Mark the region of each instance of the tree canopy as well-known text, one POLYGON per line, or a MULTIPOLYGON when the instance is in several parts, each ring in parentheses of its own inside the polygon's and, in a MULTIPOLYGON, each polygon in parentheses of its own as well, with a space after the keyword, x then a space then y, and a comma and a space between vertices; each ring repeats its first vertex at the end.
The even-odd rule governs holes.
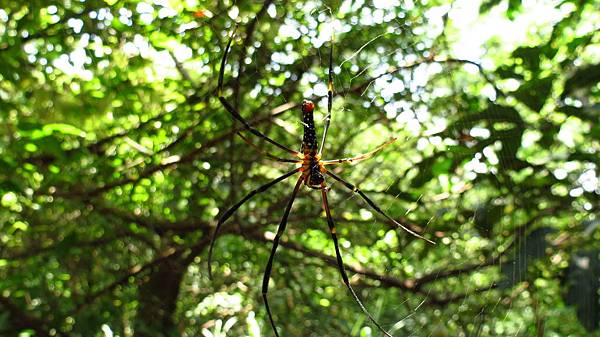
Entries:
MULTIPOLYGON (((333 113, 323 159, 344 158, 366 152, 396 136, 398 140, 368 160, 331 169, 356 185, 393 218, 436 244, 415 238, 372 210, 366 202, 334 180, 328 179, 330 204, 351 284, 378 321, 395 336, 600 336, 600 183, 600 2, 592 0, 536 1, 491 0, 473 1, 272 1, 140 0, 0 0, 0 336, 273 336, 261 297, 262 278, 275 233, 294 184, 289 179, 253 197, 224 225, 215 247, 213 280, 207 276, 207 247, 219 216, 249 192, 290 170, 293 165, 271 161, 263 152, 286 154, 250 133, 230 115, 216 97, 221 58, 234 27, 238 26, 225 72, 223 95, 255 128, 293 149, 300 148, 303 128, 299 106, 303 99, 313 99, 318 136, 322 133, 327 104, 328 54, 333 47, 333 113), (251 140, 255 148, 236 135, 238 131, 251 140)), ((271 309, 282 336, 380 336, 341 282, 319 191, 301 187, 275 260, 269 290, 271 309)))

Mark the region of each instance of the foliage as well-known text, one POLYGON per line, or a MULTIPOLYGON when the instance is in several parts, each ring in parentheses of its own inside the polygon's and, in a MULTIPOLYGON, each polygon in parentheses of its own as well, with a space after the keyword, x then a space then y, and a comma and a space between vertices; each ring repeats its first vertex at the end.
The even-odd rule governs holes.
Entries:
MULTIPOLYGON (((275 228, 293 184, 286 181, 253 198, 226 225, 215 249, 215 280, 207 279, 206 250, 216 217, 251 190, 282 174, 288 167, 265 158, 234 135, 241 128, 221 106, 215 92, 220 57, 235 22, 239 24, 225 77, 226 95, 257 128, 285 144, 299 146, 302 131, 297 104, 307 97, 318 103, 317 122, 324 116, 330 28, 334 27, 335 96, 332 128, 324 151, 326 158, 345 157, 370 150, 393 135, 401 139, 371 160, 341 168, 339 174, 357 184, 393 216, 438 244, 418 240, 370 212, 368 206, 333 183, 331 192, 332 207, 351 280, 368 307, 395 336, 598 336, 600 257, 599 239, 600 63, 599 5, 596 1, 563 1, 542 4, 553 16, 529 24, 522 40, 507 42, 511 32, 498 30, 482 44, 479 58, 462 57, 461 2, 435 1, 383 5, 381 1, 307 2, 85 0, 1 1, 0 9, 0 336, 271 336, 260 294, 261 279, 275 228)), ((295 204, 271 278, 271 307, 285 336, 377 336, 340 281, 318 193, 304 188, 295 204)), ((483 0, 477 20, 503 20, 508 25, 523 22, 532 10, 526 2, 483 0)), ((257 141, 259 148, 277 152, 267 144, 257 141)))

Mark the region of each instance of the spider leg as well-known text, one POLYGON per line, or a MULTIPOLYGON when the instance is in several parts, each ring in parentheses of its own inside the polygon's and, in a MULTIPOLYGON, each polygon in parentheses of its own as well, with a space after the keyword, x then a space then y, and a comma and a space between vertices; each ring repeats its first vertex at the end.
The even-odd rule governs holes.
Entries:
POLYGON ((271 251, 265 270, 263 277, 262 290, 262 295, 265 305, 270 322, 273 330, 276 336, 279 337, 274 322, 269 305, 267 297, 270 276, 272 271, 272 266, 275 254, 279 244, 280 239, 286 227, 289 214, 299 189, 305 177, 301 176, 297 181, 294 189, 286 207, 275 237, 273 243, 271 251))
POLYGON ((264 151, 261 149, 249 139, 242 134, 241 132, 237 132, 237 135, 244 140, 247 144, 251 146, 261 154, 262 154, 273 160, 280 162, 295 163, 302 163, 302 161, 298 160, 281 158, 271 154, 271 153, 264 151))
POLYGON ((328 83, 327 106, 328 111, 325 120, 324 130, 322 139, 318 154, 321 155, 325 142, 328 131, 330 125, 332 108, 333 92, 333 81, 332 77, 333 71, 333 44, 334 36, 332 31, 331 40, 331 45, 329 55, 328 83))
POLYGON ((370 206, 378 213, 382 215, 387 219, 393 222, 397 226, 414 236, 430 243, 435 244, 434 242, 422 236, 403 225, 398 222, 392 218, 388 215, 363 192, 354 185, 350 183, 338 176, 327 170, 325 173, 344 185, 346 187, 353 192, 359 194, 364 201, 370 206))
POLYGON ((232 33, 222 57, 218 80, 218 85, 217 92, 218 98, 221 103, 230 114, 236 119, 243 124, 246 129, 255 135, 266 140, 267 141, 283 150, 296 155, 299 153, 275 141, 262 133, 251 126, 249 124, 232 105, 227 102, 223 95, 223 81, 225 66, 227 61, 227 57, 230 51, 232 42, 235 35, 235 28, 232 33))
POLYGON ((347 163, 352 163, 361 161, 369 158, 376 154, 389 145, 397 141, 397 137, 393 137, 393 138, 386 142, 380 145, 374 149, 368 152, 358 155, 354 157, 345 158, 320 161, 325 165, 333 165, 347 163))
POLYGON ((340 273, 342 277, 344 283, 361 309, 364 313, 376 327, 388 337, 394 337, 384 329, 367 310, 350 284, 344 265, 340 251, 337 237, 335 224, 331 215, 331 214, 327 198, 327 190, 325 185, 323 182, 321 191, 322 193, 323 208, 324 208, 327 219, 328 224, 334 245, 337 259, 338 267, 340 273))
POLYGON ((300 171, 300 168, 297 168, 289 172, 250 192, 246 196, 233 206, 223 213, 219 219, 210 241, 208 256, 207 260, 208 262, 208 275, 211 280, 212 278, 212 255, 215 241, 218 234, 223 223, 236 212, 238 208, 255 195, 265 191, 274 185, 284 180, 294 174, 300 171))

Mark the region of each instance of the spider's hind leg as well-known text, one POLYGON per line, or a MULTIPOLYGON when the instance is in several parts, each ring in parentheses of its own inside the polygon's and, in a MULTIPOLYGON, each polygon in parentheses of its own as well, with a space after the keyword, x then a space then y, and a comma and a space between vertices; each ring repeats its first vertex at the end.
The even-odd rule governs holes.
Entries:
POLYGON ((357 187, 349 182, 334 174, 330 171, 326 171, 325 173, 336 180, 344 185, 348 189, 354 193, 357 193, 371 208, 403 230, 416 237, 432 244, 436 243, 426 238, 405 226, 394 219, 387 214, 374 202, 363 192, 357 187))
POLYGON ((287 225, 288 217, 297 194, 300 187, 305 177, 301 176, 297 181, 295 187, 289 200, 280 223, 275 237, 273 243, 271 251, 265 270, 263 277, 262 290, 262 295, 265 305, 270 322, 275 335, 279 337, 279 335, 275 326, 271 311, 269 305, 267 296, 270 276, 272 271, 272 266, 275 254, 279 244, 280 239, 284 232, 287 225))
POLYGON ((254 190, 249 193, 237 203, 233 206, 224 212, 220 217, 213 233, 211 239, 209 246, 208 257, 208 273, 209 279, 212 279, 212 256, 215 242, 218 234, 224 222, 228 219, 246 202, 252 198, 252 197, 265 191, 276 184, 286 179, 292 175, 300 171, 301 169, 297 168, 265 184, 254 190))
POLYGON ((353 298, 363 312, 378 329, 388 337, 394 337, 386 331, 368 311, 350 284, 345 268, 339 247, 335 224, 331 215, 327 197, 327 187, 323 181, 321 188, 322 194, 323 208, 325 212, 330 232, 335 249, 338 267, 340 273, 344 283, 350 292, 353 298))

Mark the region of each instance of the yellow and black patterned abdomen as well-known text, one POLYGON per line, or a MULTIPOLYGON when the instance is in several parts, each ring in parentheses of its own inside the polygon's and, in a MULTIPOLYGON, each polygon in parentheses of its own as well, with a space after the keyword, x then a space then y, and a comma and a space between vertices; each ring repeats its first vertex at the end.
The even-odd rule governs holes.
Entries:
POLYGON ((304 100, 301 106, 304 129, 304 132, 302 146, 302 151, 305 156, 313 155, 317 154, 318 145, 316 136, 316 132, 313 113, 314 109, 314 105, 312 101, 304 100))
POLYGON ((303 117, 304 132, 302 146, 302 150, 304 157, 304 161, 303 165, 305 174, 305 184, 312 188, 320 188, 324 180, 321 170, 320 159, 318 153, 318 144, 316 136, 316 132, 313 113, 314 109, 314 103, 305 99, 301 106, 303 117))

